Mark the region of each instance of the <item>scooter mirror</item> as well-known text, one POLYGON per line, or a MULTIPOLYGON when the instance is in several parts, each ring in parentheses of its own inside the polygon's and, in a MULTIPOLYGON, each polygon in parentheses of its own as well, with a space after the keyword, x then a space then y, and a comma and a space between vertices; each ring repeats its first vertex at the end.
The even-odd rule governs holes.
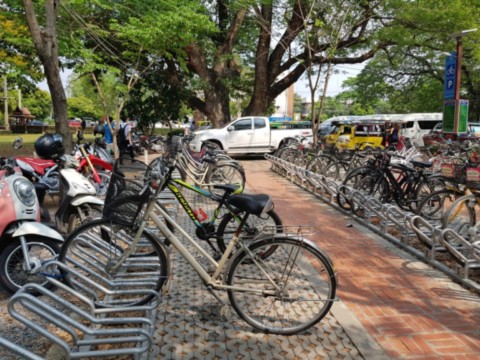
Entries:
POLYGON ((16 150, 20 149, 23 145, 23 139, 21 137, 17 137, 14 141, 13 144, 13 148, 16 150))

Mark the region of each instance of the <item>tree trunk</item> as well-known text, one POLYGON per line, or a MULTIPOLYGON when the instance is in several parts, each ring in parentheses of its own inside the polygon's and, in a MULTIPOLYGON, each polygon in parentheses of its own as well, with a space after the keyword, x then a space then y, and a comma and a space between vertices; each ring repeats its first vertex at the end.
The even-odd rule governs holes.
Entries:
POLYGON ((67 118, 67 101, 60 75, 59 59, 56 29, 56 15, 60 4, 60 0, 46 0, 45 5, 46 12, 45 21, 46 23, 43 29, 39 25, 32 0, 23 0, 28 25, 37 53, 42 64, 52 100, 53 112, 53 116, 55 120, 55 126, 56 132, 60 133, 63 137, 65 149, 69 153, 73 148, 73 141, 67 118))

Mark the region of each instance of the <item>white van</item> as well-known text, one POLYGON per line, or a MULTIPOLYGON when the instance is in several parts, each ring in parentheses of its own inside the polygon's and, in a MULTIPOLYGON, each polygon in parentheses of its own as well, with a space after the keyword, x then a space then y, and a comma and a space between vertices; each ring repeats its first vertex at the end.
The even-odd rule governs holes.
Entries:
POLYGON ((423 135, 428 134, 433 129, 435 125, 442 121, 443 117, 443 113, 411 113, 409 114, 379 114, 360 116, 359 115, 358 120, 377 120, 401 124, 401 128, 400 135, 410 140, 412 144, 418 147, 424 147, 423 139, 423 135))

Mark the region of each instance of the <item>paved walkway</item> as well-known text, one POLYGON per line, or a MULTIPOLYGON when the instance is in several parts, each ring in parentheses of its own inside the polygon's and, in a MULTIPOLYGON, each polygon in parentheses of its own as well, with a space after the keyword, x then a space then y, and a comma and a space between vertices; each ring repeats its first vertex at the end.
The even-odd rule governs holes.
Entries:
POLYGON ((268 193, 273 197, 275 209, 287 224, 313 224, 320 230, 313 238, 333 259, 340 278, 339 296, 341 301, 334 305, 332 313, 349 335, 362 357, 375 360, 383 353, 386 357, 396 359, 480 359, 480 297, 455 283, 443 274, 402 251, 312 195, 271 171, 268 161, 245 161, 248 187, 257 193, 268 193))

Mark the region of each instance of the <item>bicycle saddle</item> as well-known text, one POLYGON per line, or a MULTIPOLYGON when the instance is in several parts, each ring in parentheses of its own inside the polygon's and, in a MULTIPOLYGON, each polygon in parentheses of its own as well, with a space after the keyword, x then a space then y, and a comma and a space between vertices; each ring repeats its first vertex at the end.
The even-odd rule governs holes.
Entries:
POLYGON ((416 167, 423 168, 428 168, 432 166, 432 163, 430 162, 423 162, 412 160, 411 159, 411 163, 416 167))
POLYGON ((229 204, 237 208, 242 211, 258 216, 264 214, 273 209, 273 203, 270 196, 265 194, 257 194, 253 195, 249 194, 240 194, 238 195, 233 195, 227 200, 229 204))

